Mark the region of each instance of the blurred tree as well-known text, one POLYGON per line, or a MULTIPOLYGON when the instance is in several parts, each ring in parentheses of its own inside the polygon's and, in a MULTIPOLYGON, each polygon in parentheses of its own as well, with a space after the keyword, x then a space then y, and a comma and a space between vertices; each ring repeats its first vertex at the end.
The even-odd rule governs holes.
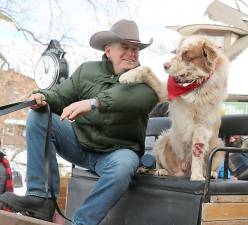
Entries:
MULTIPOLYGON (((14 0, 0 0, 0 21, 2 20, 13 25, 17 31, 16 36, 23 36, 25 41, 31 47, 25 50, 25 63, 23 59, 19 64, 25 65, 26 68, 34 68, 37 61, 37 52, 39 56, 44 50, 51 39, 55 39, 59 41, 61 45, 68 53, 70 59, 70 63, 76 65, 80 64, 84 61, 89 60, 88 48, 89 48, 88 42, 90 35, 98 30, 109 28, 117 19, 124 18, 131 18, 136 14, 135 7, 136 3, 132 0, 106 0, 102 1, 98 0, 88 0, 84 1, 78 0, 69 1, 63 0, 57 1, 59 0, 28 0, 24 1, 14 0), (28 53, 31 48, 33 52, 28 53)), ((7 47, 5 43, 0 43, 0 68, 2 64, 1 60, 6 64, 8 59, 7 55, 11 52, 18 43, 14 41, 8 43, 7 47)), ((15 71, 21 72, 23 71, 17 70, 15 67, 15 71)))

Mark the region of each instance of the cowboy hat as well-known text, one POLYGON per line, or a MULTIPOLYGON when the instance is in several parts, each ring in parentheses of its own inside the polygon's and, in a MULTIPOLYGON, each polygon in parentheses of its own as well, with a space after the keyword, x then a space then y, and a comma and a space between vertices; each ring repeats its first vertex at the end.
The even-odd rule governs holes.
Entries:
POLYGON ((134 21, 121 19, 123 20, 120 20, 111 27, 109 31, 101 31, 96 33, 91 36, 90 41, 89 43, 91 47, 99 50, 104 51, 104 47, 108 44, 115 42, 122 41, 127 42, 136 43, 139 45, 139 49, 141 50, 147 47, 152 44, 153 40, 154 39, 150 39, 149 43, 142 43, 139 39, 139 31, 137 25, 134 21))

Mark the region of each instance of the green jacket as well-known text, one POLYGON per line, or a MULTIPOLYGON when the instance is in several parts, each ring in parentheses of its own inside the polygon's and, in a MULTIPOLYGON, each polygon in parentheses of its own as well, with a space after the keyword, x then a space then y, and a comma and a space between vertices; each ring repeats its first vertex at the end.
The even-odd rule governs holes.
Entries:
POLYGON ((109 62, 104 54, 102 61, 88 62, 83 64, 73 73, 71 77, 50 90, 40 90, 39 92, 43 93, 53 112, 60 115, 65 107, 74 102, 85 99, 97 97, 100 103, 101 107, 91 111, 85 115, 78 118, 72 124, 79 142, 83 146, 98 152, 106 151, 110 151, 121 148, 128 148, 136 151, 141 156, 144 152, 145 132, 148 119, 148 114, 158 101, 156 94, 151 88, 144 84, 120 84, 118 80, 119 76, 113 74, 112 64, 109 62))

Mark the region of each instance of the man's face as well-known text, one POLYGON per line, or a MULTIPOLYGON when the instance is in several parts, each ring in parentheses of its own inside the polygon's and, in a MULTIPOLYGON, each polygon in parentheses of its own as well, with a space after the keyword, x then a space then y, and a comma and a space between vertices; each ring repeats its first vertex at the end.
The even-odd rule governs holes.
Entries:
POLYGON ((241 136, 237 135, 229 135, 231 136, 227 136, 225 140, 227 148, 228 147, 241 147, 242 143, 242 141, 241 136))
POLYGON ((121 43, 117 42, 119 43, 115 43, 105 46, 105 51, 106 55, 113 65, 113 67, 115 74, 120 74, 134 68, 138 66, 139 50, 138 44, 126 42, 121 43))

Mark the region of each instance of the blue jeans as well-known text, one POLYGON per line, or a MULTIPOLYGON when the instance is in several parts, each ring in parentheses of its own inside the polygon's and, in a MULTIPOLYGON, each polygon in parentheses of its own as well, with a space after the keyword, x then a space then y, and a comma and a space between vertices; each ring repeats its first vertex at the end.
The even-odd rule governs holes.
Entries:
MULTIPOLYGON (((56 196, 58 195, 59 189, 59 175, 58 166, 56 158, 56 152, 65 159, 77 165, 96 172, 100 177, 90 195, 78 209, 73 217, 73 224, 78 225, 98 225, 108 212, 124 193, 127 189, 134 174, 139 164, 139 158, 136 153, 129 149, 119 149, 111 152, 103 153, 99 153, 92 151, 85 151, 83 147, 79 144, 71 124, 69 121, 65 120, 61 122, 58 115, 52 113, 52 142, 51 173, 53 177, 53 185, 56 196)), ((46 197, 44 165, 44 156, 45 140, 47 125, 47 113, 31 110, 28 116, 26 131, 27 147, 28 151, 27 156, 27 191, 26 195, 33 195, 42 197, 46 197)))

